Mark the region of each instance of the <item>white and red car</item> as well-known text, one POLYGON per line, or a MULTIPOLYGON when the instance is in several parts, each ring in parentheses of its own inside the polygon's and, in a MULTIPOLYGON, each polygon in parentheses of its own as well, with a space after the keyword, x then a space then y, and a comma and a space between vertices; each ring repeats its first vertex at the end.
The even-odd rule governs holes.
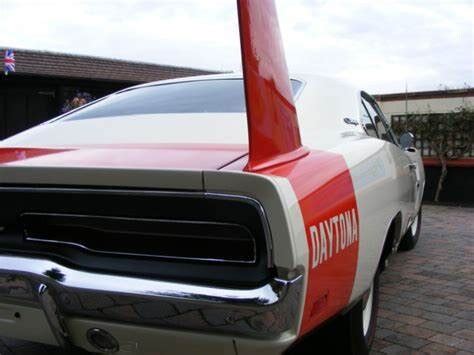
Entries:
POLYGON ((288 76, 274 4, 269 0, 238 0, 243 66, 243 75, 217 75, 156 82, 127 89, 0 142, 0 334, 73 349, 126 354, 256 354, 301 353, 303 348, 318 350, 313 331, 334 323, 343 353, 367 354, 373 339, 378 301, 378 276, 390 254, 400 247, 413 248, 419 236, 424 173, 419 154, 412 146, 412 137, 406 134, 399 144, 374 99, 364 92, 326 78, 307 76, 288 76))

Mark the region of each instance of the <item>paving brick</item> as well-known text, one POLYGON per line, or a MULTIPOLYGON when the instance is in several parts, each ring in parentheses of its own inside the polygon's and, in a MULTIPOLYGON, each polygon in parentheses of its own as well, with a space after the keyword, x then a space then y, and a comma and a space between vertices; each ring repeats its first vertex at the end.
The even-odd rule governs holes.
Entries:
POLYGON ((412 306, 412 307, 421 309, 436 313, 438 313, 446 315, 451 315, 457 311, 451 308, 439 305, 432 304, 427 302, 416 302, 410 305, 412 306))
POLYGON ((455 314, 459 312, 460 311, 474 311, 474 304, 467 303, 463 302, 455 301, 449 301, 445 303, 442 305, 453 309, 453 314, 455 314))
POLYGON ((399 309, 401 306, 400 304, 396 303, 386 300, 381 306, 383 309, 391 311, 395 313, 398 313, 399 309))
POLYGON ((396 334, 394 331, 387 329, 383 328, 379 328, 376 330, 375 337, 379 339, 383 339, 389 336, 396 334))
POLYGON ((389 318, 387 317, 396 313, 389 310, 385 310, 387 309, 381 307, 383 306, 381 305, 378 311, 378 317, 381 318, 389 318))
POLYGON ((431 343, 419 349, 421 352, 427 354, 434 354, 432 355, 439 354, 456 354, 459 350, 455 348, 447 346, 442 344, 436 343, 431 343))
POLYGON ((411 349, 406 347, 395 344, 393 344, 389 346, 382 349, 382 353, 389 354, 411 354, 411 349))
POLYGON ((474 324, 472 317, 474 302, 474 266, 471 260, 474 250, 474 209, 464 209, 435 206, 425 206, 425 217, 421 236, 418 246, 412 251, 397 255, 390 266, 382 277, 382 293, 378 326, 382 331, 378 332, 377 345, 374 350, 385 353, 410 353, 441 354, 445 353, 474 354, 472 347, 474 324), (429 342, 416 350, 407 346, 411 338, 429 342), (469 223, 458 223, 461 221, 469 221, 469 223), (425 320, 420 322, 414 319, 425 320), (393 346, 386 344, 391 342, 393 346))
POLYGON ((396 333, 387 337, 383 340, 408 347, 411 349, 418 349, 430 343, 425 339, 420 338, 404 334, 400 334, 396 333))
POLYGON ((424 302, 429 303, 435 305, 440 305, 444 306, 447 301, 446 297, 441 298, 435 297, 426 297, 424 300, 424 302))
POLYGON ((428 339, 431 341, 446 345, 451 347, 455 347, 458 344, 463 341, 463 340, 457 337, 452 336, 444 334, 438 334, 428 339))
POLYGON ((387 347, 392 344, 388 342, 381 339, 375 338, 372 345, 372 350, 380 350, 387 347))
POLYGON ((456 322, 449 324, 433 321, 427 321, 425 322, 420 324, 420 328, 421 327, 432 330, 439 333, 448 334, 452 334, 457 331, 463 329, 463 325, 456 324, 456 322))
POLYGON ((474 329, 463 329, 453 333, 453 337, 454 336, 468 340, 473 340, 474 338, 474 329))
POLYGON ((452 323, 456 321, 458 319, 457 318, 447 315, 425 311, 422 315, 423 318, 427 320, 431 320, 443 323, 452 323))
POLYGON ((389 319, 383 318, 379 318, 377 321, 377 326, 381 328, 392 329, 390 330, 395 330, 400 327, 404 325, 405 324, 389 319))
POLYGON ((458 330, 465 329, 474 329, 474 322, 472 321, 467 320, 463 319, 460 319, 449 325, 459 328, 458 329, 458 330))
POLYGON ((472 339, 470 340, 463 340, 455 345, 455 347, 465 351, 470 351, 468 352, 474 353, 474 340, 472 339))
POLYGON ((421 318, 411 316, 402 314, 395 314, 388 317, 391 320, 401 323, 413 325, 417 325, 424 322, 425 320, 421 318))
POLYGON ((462 311, 455 314, 455 317, 464 319, 472 321, 474 321, 474 311, 462 311))
POLYGON ((425 311, 409 306, 398 305, 397 312, 401 314, 418 317, 421 316, 424 312, 425 311))
POLYGON ((397 329, 397 333, 398 332, 406 334, 420 338, 425 338, 423 339, 429 338, 435 335, 436 333, 435 331, 424 328, 420 326, 416 326, 406 325, 397 329))

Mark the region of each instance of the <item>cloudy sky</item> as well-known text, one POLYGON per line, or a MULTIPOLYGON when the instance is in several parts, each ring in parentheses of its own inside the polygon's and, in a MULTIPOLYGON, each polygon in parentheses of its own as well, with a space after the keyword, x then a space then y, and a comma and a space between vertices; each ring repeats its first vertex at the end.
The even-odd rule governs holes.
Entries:
MULTIPOLYGON (((404 92, 406 82, 409 91, 438 89, 440 85, 452 87, 474 86, 474 0, 359 0, 355 1, 319 0, 277 0, 281 27, 290 71, 296 73, 317 73, 346 80, 373 93, 404 92)), ((165 64, 222 70, 240 70, 240 53, 235 0, 104 0, 48 1, 0 0, 0 46, 93 55, 165 64)))

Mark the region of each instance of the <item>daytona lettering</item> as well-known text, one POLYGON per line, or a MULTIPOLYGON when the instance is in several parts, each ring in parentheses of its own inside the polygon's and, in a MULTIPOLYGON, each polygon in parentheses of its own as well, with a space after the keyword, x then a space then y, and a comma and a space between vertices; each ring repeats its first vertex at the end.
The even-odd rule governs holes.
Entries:
POLYGON ((315 268, 342 251, 358 240, 358 223, 355 209, 353 208, 323 221, 317 226, 312 224, 309 228, 312 246, 312 268, 315 268))

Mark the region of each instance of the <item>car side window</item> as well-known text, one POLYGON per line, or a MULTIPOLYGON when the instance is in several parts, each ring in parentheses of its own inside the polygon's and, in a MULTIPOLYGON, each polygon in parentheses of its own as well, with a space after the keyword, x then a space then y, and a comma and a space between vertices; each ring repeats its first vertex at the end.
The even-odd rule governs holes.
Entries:
POLYGON ((374 102, 373 105, 374 108, 377 112, 386 130, 387 134, 387 140, 397 145, 398 145, 398 140, 395 134, 389 124, 381 109, 380 108, 377 103, 374 102))
POLYGON ((388 137, 386 129, 379 115, 373 106, 368 101, 363 98, 362 100, 364 105, 366 108, 372 120, 375 124, 376 131, 378 132, 379 138, 386 140, 388 140, 388 137))
POLYGON ((376 130, 374 122, 367 109, 364 102, 366 100, 362 99, 361 104, 361 123, 364 129, 369 136, 376 138, 378 138, 377 130, 376 130))
POLYGON ((386 122, 383 114, 376 104, 368 101, 364 98, 362 98, 363 103, 367 110, 370 116, 375 124, 375 127, 379 137, 380 138, 389 142, 395 143, 395 141, 391 131, 390 130, 389 126, 386 122))

